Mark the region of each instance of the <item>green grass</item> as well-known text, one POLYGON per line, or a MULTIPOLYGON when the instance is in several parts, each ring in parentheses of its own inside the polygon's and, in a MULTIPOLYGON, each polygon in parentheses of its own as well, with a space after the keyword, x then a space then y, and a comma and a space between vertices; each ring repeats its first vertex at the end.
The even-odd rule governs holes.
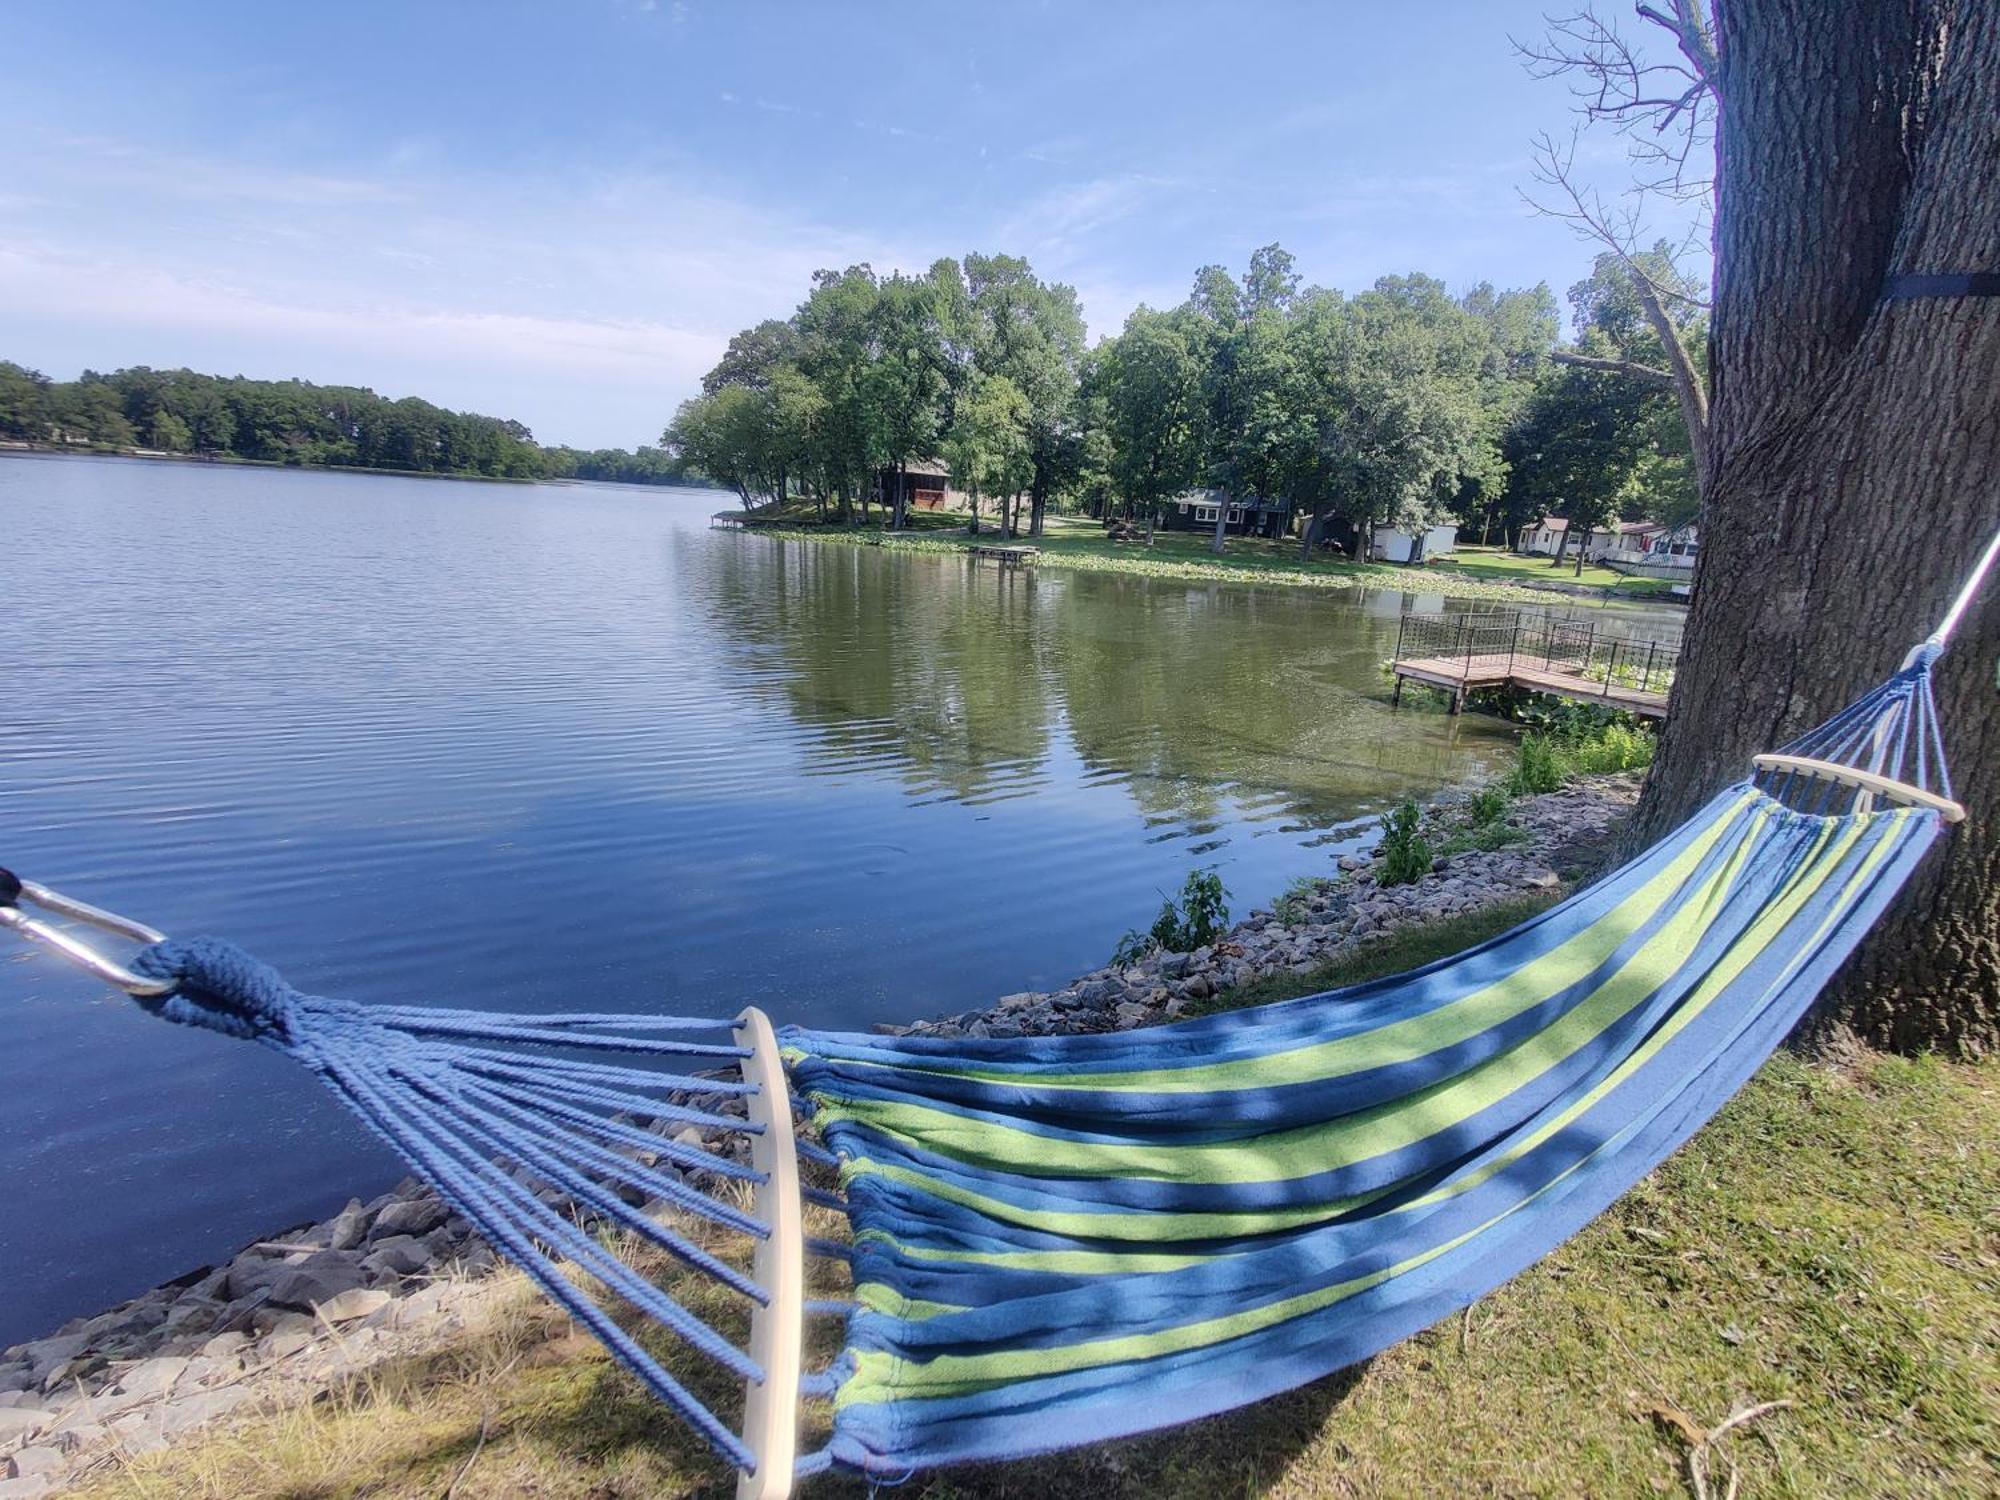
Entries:
MULTIPOLYGON (((1483 1495, 1690 1495, 1684 1427, 1708 1429, 1749 1403, 1790 1402, 1718 1441, 1707 1461, 1714 1495, 1740 1466, 1744 1496, 1989 1496, 2000 1484, 2000 1372, 1993 1349, 2000 1284, 1993 1215, 2000 1192, 2000 1061, 1966 1065, 1868 1055, 1834 1072, 1780 1053, 1694 1140, 1567 1245, 1471 1309, 1358 1367, 1257 1406, 1162 1434, 1060 1456, 917 1478, 897 1493, 919 1500, 1044 1500, 1048 1497, 1483 1495)), ((703 1451, 560 1315, 516 1288, 493 1317, 305 1407, 266 1415, 125 1466, 76 1492, 93 1497, 342 1497, 588 1500, 730 1493, 703 1451)), ((1542 909, 1535 899, 1395 933, 1313 973, 1244 986, 1216 1004, 1249 1005, 1361 981, 1459 951, 1542 909)), ((707 1396, 724 1392, 694 1361, 662 1351, 707 1396)), ((860 1500, 863 1484, 815 1480, 805 1494, 860 1500)))
POLYGON ((1461 544, 1451 557, 1438 560, 1433 567, 1488 581, 1515 580, 1594 587, 1634 596, 1670 594, 1672 580, 1629 577, 1597 564, 1587 563, 1578 574, 1573 557, 1565 559, 1560 567, 1552 566, 1552 558, 1523 555, 1499 548, 1461 544))
MULTIPOLYGON (((1301 563, 1297 541, 1232 536, 1222 557, 1209 551, 1210 532, 1157 531, 1152 544, 1110 541, 1099 523, 1087 518, 1049 515, 1041 538, 1022 535, 1011 540, 1040 548, 1038 566, 1127 573, 1173 579, 1247 581, 1285 586, 1330 588, 1371 587, 1519 605, 1547 605, 1548 594, 1520 586, 1525 581, 1436 563, 1417 567, 1383 563, 1356 563, 1326 556, 1301 563)), ((758 520, 771 534, 814 540, 876 544, 926 552, 962 550, 978 542, 999 541, 996 518, 984 516, 979 539, 958 535, 970 518, 962 512, 910 512, 913 533, 891 534, 877 526, 819 524, 815 507, 794 502, 782 509, 760 511, 758 520)), ((1619 597, 1654 591, 1620 588, 1619 597)))

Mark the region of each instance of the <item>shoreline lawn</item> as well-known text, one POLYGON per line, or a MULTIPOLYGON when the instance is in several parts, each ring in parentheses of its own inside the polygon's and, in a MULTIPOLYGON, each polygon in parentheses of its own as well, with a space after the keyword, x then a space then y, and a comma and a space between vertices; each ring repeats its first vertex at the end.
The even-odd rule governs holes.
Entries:
MULTIPOLYGON (((1301 563, 1297 540, 1231 537, 1223 556, 1211 553, 1209 532, 1157 531, 1151 548, 1143 542, 1113 542, 1094 519, 1050 514, 1042 537, 1018 536, 1010 542, 1039 548, 1038 565, 1198 580, 1213 579, 1299 587, 1387 589, 1525 607, 1547 607, 1553 603, 1597 604, 1665 599, 1668 585, 1660 581, 1623 579, 1603 569, 1587 568, 1581 585, 1564 569, 1495 552, 1495 556, 1523 565, 1513 570, 1493 565, 1454 566, 1444 562, 1415 566, 1377 562, 1358 563, 1327 555, 1301 563)), ((907 531, 893 534, 876 525, 821 523, 813 506, 795 501, 781 509, 765 507, 749 517, 753 529, 816 541, 876 544, 922 551, 964 550, 975 544, 1001 542, 995 517, 983 517, 978 538, 963 533, 970 517, 962 512, 911 511, 907 531)))

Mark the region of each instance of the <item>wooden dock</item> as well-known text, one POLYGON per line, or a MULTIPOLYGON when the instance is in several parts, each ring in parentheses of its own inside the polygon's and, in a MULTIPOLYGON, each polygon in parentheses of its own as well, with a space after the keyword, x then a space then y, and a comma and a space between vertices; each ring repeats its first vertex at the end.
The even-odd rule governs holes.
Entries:
POLYGON ((968 550, 972 557, 997 561, 1005 565, 1020 565, 1033 562, 1038 556, 1039 548, 1033 546, 986 544, 974 544, 968 550))
POLYGON ((1461 710, 1467 693, 1480 687, 1515 686, 1579 701, 1599 702, 1644 716, 1665 718, 1668 699, 1667 693, 1595 680, 1580 674, 1511 660, 1505 656, 1456 658, 1429 657, 1397 660, 1391 664, 1397 680, 1397 700, 1404 680, 1414 680, 1444 689, 1454 694, 1453 712, 1461 710))
POLYGON ((1582 702, 1598 703, 1648 717, 1665 718, 1679 644, 1603 634, 1592 624, 1512 616, 1439 614, 1406 616, 1399 629, 1396 655, 1389 664, 1396 684, 1392 702, 1399 702, 1405 681, 1417 681, 1449 692, 1453 714, 1462 711, 1469 693, 1482 688, 1514 687, 1582 702))

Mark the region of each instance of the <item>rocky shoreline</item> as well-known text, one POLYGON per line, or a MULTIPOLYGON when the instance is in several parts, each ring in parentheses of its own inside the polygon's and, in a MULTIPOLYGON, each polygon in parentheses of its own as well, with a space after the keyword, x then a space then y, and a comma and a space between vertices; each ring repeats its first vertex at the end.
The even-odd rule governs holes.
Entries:
MULTIPOLYGON (((250 1244, 223 1267, 204 1267, 95 1317, 74 1320, 53 1334, 0 1352, 0 1500, 37 1500, 235 1413, 297 1404, 384 1360, 417 1352, 475 1320, 519 1279, 488 1275, 497 1259, 471 1228, 419 1183, 411 1179, 370 1202, 351 1201, 337 1216, 250 1244)), ((1129 967, 1097 969, 1059 990, 1008 995, 987 1008, 891 1029, 916 1035, 990 1037, 1121 1030, 1170 1021, 1209 1006, 1232 990, 1281 974, 1303 975, 1398 930, 1561 889, 1569 878, 1593 873, 1637 795, 1637 774, 1590 778, 1560 791, 1517 799, 1488 828, 1487 844, 1440 857, 1429 875, 1407 885, 1383 886, 1373 852, 1341 856, 1337 871, 1238 923, 1216 942, 1189 953, 1153 952, 1129 967)), ((1443 794, 1423 811, 1423 829, 1434 845, 1448 848, 1474 826, 1470 790, 1443 794)))

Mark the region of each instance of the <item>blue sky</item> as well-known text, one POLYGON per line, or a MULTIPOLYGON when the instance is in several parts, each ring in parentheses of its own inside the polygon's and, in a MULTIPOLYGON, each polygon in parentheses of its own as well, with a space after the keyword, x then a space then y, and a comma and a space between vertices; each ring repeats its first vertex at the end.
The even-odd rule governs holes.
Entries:
MULTIPOLYGON (((1115 331, 1135 304, 1178 302, 1200 263, 1242 266, 1256 245, 1281 240, 1309 282, 1355 290, 1384 274, 1423 270, 1460 289, 1480 280, 1565 288, 1588 269, 1591 249, 1520 202, 1534 132, 1568 129, 1563 87, 1526 76, 1508 41, 1537 34, 1546 0, 1426 0, 1401 6, 1321 3, 768 4, 654 0, 306 5, 16 0, 0 48, 0 354, 69 379, 81 369, 142 363, 363 385, 526 421, 542 439, 592 446, 651 442, 735 329, 795 307, 817 266, 919 269, 941 255, 1008 250, 1078 288, 1094 337, 1115 331)), ((1608 186, 1623 180, 1616 149, 1603 142, 1587 158, 1608 186)))

